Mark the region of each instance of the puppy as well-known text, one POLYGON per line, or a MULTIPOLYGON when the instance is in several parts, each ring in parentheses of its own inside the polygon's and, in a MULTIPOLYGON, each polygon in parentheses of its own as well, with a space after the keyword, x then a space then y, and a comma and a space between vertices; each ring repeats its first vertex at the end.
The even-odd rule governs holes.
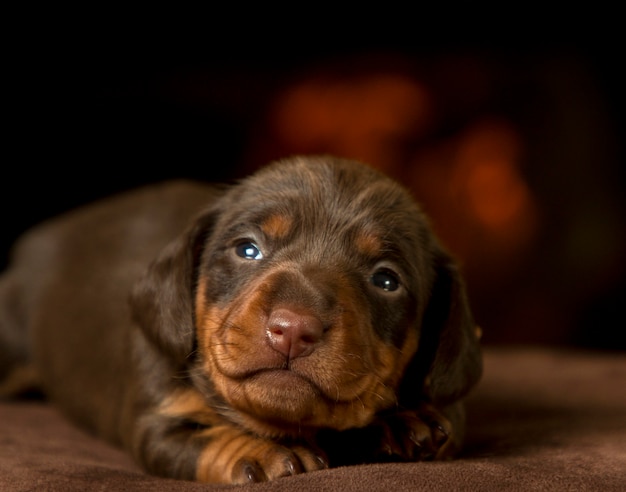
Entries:
POLYGON ((72 420, 104 438, 127 449, 148 472, 167 477, 226 483, 263 481, 333 466, 380 461, 410 461, 450 457, 459 448, 463 434, 462 398, 481 376, 481 357, 476 331, 457 268, 433 235, 420 208, 401 186, 366 165, 330 157, 297 157, 272 164, 233 186, 216 186, 180 181, 149 186, 78 210, 34 228, 17 241, 10 266, 0 280, 0 368, 5 393, 16 392, 34 381, 72 420))

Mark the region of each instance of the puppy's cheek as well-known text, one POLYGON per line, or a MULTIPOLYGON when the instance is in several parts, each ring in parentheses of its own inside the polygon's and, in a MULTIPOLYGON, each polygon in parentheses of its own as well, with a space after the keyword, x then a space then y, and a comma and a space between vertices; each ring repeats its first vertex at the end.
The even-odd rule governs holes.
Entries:
POLYGON ((284 357, 276 351, 270 349, 267 343, 265 329, 267 321, 266 304, 264 298, 265 293, 260 281, 255 284, 250 285, 236 298, 231 301, 224 307, 213 305, 206 301, 200 288, 198 292, 197 304, 203 307, 196 307, 196 327, 198 346, 205 367, 211 376, 219 380, 232 380, 238 385, 251 373, 266 369, 281 368, 284 364, 284 357))
POLYGON ((359 340, 351 340, 349 345, 357 344, 364 349, 358 357, 359 363, 354 365, 352 370, 363 375, 352 386, 345 384, 343 394, 353 398, 341 402, 337 401, 332 409, 336 422, 335 429, 346 429, 352 427, 361 427, 369 424, 378 412, 397 405, 397 390, 407 366, 417 349, 417 333, 413 330, 409 330, 401 348, 383 342, 375 335, 373 330, 369 330, 369 337, 359 340), (349 388, 353 393, 347 393, 349 388))
POLYGON ((227 319, 230 313, 230 309, 213 306, 205 309, 202 318, 198 318, 196 328, 198 343, 198 349, 202 362, 202 368, 214 384, 219 393, 226 397, 230 378, 236 378, 238 373, 245 374, 245 361, 254 355, 245 339, 245 335, 237 326, 227 329, 223 326, 229 323, 227 319))
MULTIPOLYGON (((203 319, 205 318, 207 306, 206 301, 206 278, 201 276, 198 280, 194 302, 194 312, 196 324, 196 329, 198 329, 201 324, 203 319)), ((200 335, 199 331, 196 335, 200 335)))
POLYGON ((328 360, 342 361, 341 365, 330 368, 331 373, 341 378, 341 391, 336 399, 352 403, 346 406, 347 412, 345 421, 346 427, 357 427, 368 424, 376 413, 397 403, 397 389, 407 366, 417 350, 418 338, 408 319, 399 322, 400 327, 404 323, 405 336, 400 348, 390 341, 384 341, 371 323, 372 315, 363 305, 368 302, 360 299, 349 282, 345 281, 339 291, 339 297, 343 306, 341 324, 335 332, 339 339, 329 345, 331 349, 337 351, 329 356, 328 360))
POLYGON ((409 363, 416 353, 418 344, 418 335, 417 331, 409 327, 401 348, 381 343, 378 344, 379 348, 375 351, 379 366, 379 372, 387 385, 398 388, 400 382, 409 363))

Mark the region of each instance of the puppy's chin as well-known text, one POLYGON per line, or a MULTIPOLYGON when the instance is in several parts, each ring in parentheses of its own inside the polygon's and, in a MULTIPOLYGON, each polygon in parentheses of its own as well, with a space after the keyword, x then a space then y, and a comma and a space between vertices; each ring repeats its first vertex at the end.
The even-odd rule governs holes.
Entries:
POLYGON ((242 397, 233 402, 240 410, 269 422, 289 424, 296 424, 310 422, 314 419, 316 409, 322 398, 319 390, 313 383, 292 371, 288 370, 266 370, 258 373, 246 379, 241 385, 242 397))
MULTIPOLYGON (((242 379, 230 381, 221 385, 220 391, 225 400, 237 411, 239 424, 261 435, 272 437, 301 437, 312 434, 323 428, 338 430, 366 426, 372 421, 379 408, 366 402, 360 397, 348 400, 332 399, 327 396, 313 382, 294 372, 287 370, 266 370, 242 379)), ((390 399, 391 395, 387 395, 383 400, 390 399)))

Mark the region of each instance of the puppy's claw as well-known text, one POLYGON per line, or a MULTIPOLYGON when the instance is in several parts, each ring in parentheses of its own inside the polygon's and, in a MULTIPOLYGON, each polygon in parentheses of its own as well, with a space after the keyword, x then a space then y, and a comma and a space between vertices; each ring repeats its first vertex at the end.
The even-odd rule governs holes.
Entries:
POLYGON ((232 471, 232 477, 233 483, 253 483, 267 481, 267 477, 263 470, 257 462, 244 458, 240 458, 235 464, 232 471))
POLYGON ((327 459, 323 456, 319 455, 314 455, 314 459, 317 465, 312 467, 313 470, 318 470, 325 469, 329 468, 329 464, 327 459))
POLYGON ((441 424, 437 424, 432 430, 433 440, 437 448, 441 448, 449 439, 449 435, 445 428, 441 424))
POLYGON ((283 464, 283 471, 276 476, 282 477, 295 475, 303 472, 304 470, 300 462, 295 455, 293 456, 288 456, 284 459, 283 464))

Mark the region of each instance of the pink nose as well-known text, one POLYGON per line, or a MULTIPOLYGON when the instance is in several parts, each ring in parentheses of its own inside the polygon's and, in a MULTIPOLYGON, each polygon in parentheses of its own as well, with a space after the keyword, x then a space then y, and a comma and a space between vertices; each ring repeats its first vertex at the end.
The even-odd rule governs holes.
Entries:
POLYGON ((286 356, 289 360, 308 355, 312 352, 317 344, 321 341, 324 329, 321 321, 316 317, 309 314, 298 313, 286 308, 276 308, 270 315, 266 329, 268 342, 275 350, 286 356))

